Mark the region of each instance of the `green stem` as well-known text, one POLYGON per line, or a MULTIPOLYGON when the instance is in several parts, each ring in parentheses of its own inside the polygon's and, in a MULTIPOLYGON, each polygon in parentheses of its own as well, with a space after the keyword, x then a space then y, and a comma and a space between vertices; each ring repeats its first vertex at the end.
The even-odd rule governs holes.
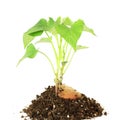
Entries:
MULTIPOLYGON (((51 44, 53 49, 56 61, 57 70, 58 72, 58 67, 59 65, 58 60, 58 56, 54 45, 52 39, 50 39, 51 44)), ((48 33, 46 32, 45 32, 48 38, 49 37, 50 37, 48 33)), ((56 77, 58 73, 55 73, 55 75, 56 77)))
MULTIPOLYGON (((72 60, 75 53, 76 52, 73 52, 70 59, 68 57, 69 60, 67 65, 63 72, 65 75, 65 71, 66 72, 68 68, 71 63, 72 60)), ((69 52, 69 54, 70 54, 70 53, 69 52)))
MULTIPOLYGON (((53 48, 56 59, 57 59, 57 53, 52 40, 50 39, 50 40, 52 47, 53 48)), ((47 32, 45 32, 48 38, 49 36, 49 39, 50 37, 47 32)))
MULTIPOLYGON (((66 61, 68 61, 72 51, 72 47, 70 47, 69 51, 68 51, 68 54, 66 58, 66 61)), ((68 50, 68 45, 66 50, 68 50)), ((66 52, 67 52, 67 51, 66 52)))
POLYGON ((59 84, 60 83, 62 82, 61 75, 61 60, 62 56, 61 58, 62 54, 62 37, 60 37, 58 41, 57 39, 57 44, 58 52, 58 56, 56 60, 58 64, 57 65, 57 70, 56 74, 55 83, 59 84))
POLYGON ((62 37, 60 35, 60 44, 58 45, 59 51, 59 59, 58 57, 59 65, 59 70, 60 68, 61 62, 62 50, 62 37))
MULTIPOLYGON (((62 64, 62 65, 60 69, 60 75, 62 80, 63 78, 63 72, 66 64, 65 63, 65 58, 67 49, 66 48, 68 43, 65 41, 63 42, 65 43, 61 43, 61 47, 60 51, 61 55, 60 54, 61 58, 61 62, 64 62, 60 64, 62 64)), ((62 37, 61 40, 62 42, 62 37)))
POLYGON ((37 51, 46 57, 50 64, 54 73, 54 75, 56 75, 55 71, 54 66, 50 58, 44 53, 40 51, 37 51))
MULTIPOLYGON (((58 37, 56 37, 57 43, 58 46, 57 47, 58 49, 56 50, 55 46, 54 45, 52 40, 52 38, 50 42, 51 42, 52 47, 55 55, 55 58, 56 58, 56 66, 57 68, 56 68, 57 70, 55 71, 55 69, 54 69, 55 79, 54 80, 56 84, 56 89, 57 89, 57 85, 61 82, 59 79, 60 77, 59 77, 59 73, 60 73, 60 62, 62 61, 60 60, 60 55, 61 55, 61 45, 62 45, 62 39, 60 38, 60 42, 59 40, 58 37), (57 52, 58 51, 58 52, 57 52)), ((45 32, 48 38, 49 37, 49 34, 47 32, 45 32)), ((55 68, 53 67, 53 64, 51 64, 52 65, 52 68, 55 68)))
POLYGON ((68 43, 66 41, 63 46, 64 50, 67 51, 67 49, 68 43))

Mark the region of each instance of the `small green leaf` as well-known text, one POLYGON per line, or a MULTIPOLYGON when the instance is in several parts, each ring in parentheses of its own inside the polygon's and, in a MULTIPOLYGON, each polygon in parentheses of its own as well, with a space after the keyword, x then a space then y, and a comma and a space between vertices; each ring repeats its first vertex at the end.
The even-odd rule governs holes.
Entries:
POLYGON ((89 48, 87 46, 77 45, 77 49, 76 47, 77 50, 89 48))
POLYGON ((67 17, 63 19, 63 24, 66 25, 71 26, 73 24, 72 20, 68 17, 67 17))
POLYGON ((67 61, 63 61, 62 64, 62 66, 65 66, 68 62, 67 61))
POLYGON ((61 17, 58 17, 56 21, 56 24, 61 24, 61 17))
POLYGON ((41 38, 38 42, 37 40, 36 44, 39 43, 45 43, 43 42, 47 43, 50 43, 52 38, 53 37, 49 37, 45 38, 41 38))
POLYGON ((50 17, 48 22, 47 25, 47 31, 48 31, 52 28, 53 28, 55 24, 54 20, 50 17))
POLYGON ((38 50, 33 46, 35 45, 31 44, 27 46, 26 51, 24 55, 19 61, 17 65, 17 67, 20 63, 22 61, 26 58, 34 58, 38 52, 38 50))
POLYGON ((26 49, 25 55, 23 56, 30 58, 34 58, 36 55, 38 51, 34 46, 35 45, 32 44, 28 45, 28 47, 26 49))
POLYGON ((84 27, 84 31, 88 32, 94 35, 96 35, 94 32, 94 30, 90 28, 85 25, 84 27))
POLYGON ((48 31, 54 35, 55 37, 57 34, 55 27, 55 21, 51 18, 50 17, 47 25, 48 27, 46 31, 48 31))

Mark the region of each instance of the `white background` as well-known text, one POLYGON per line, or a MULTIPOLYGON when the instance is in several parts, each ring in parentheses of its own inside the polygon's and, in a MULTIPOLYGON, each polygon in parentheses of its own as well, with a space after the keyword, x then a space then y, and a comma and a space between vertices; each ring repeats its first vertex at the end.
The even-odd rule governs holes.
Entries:
POLYGON ((25 31, 32 26, 41 18, 46 18, 51 17, 55 18, 59 16, 65 17, 68 16, 74 20, 82 18, 88 26, 93 28, 97 36, 95 37, 88 33, 84 33, 81 38, 81 44, 86 45, 91 48, 77 52, 69 69, 64 77, 64 83, 68 84, 74 88, 90 97, 92 97, 99 101, 108 113, 108 116, 97 118, 94 120, 116 120, 120 119, 119 113, 120 101, 119 95, 120 65, 120 11, 120 5, 119 0, 56 0, 1 0, 0 3, 0 120, 21 120, 19 112, 20 110, 30 103, 31 100, 35 98, 36 94, 38 94, 44 90, 44 87, 55 84, 53 82, 54 76, 48 63, 45 58, 39 55, 35 59, 31 60, 27 59, 21 63, 19 67, 16 68, 16 65, 19 59, 24 53, 23 45, 22 40, 22 36, 25 31))

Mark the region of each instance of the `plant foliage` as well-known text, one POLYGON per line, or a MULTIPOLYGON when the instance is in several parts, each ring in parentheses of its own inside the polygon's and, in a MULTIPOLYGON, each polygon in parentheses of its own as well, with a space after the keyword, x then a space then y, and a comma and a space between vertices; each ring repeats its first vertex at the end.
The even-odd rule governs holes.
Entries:
POLYGON ((23 41, 24 47, 26 51, 23 57, 19 60, 18 65, 23 59, 28 58, 34 58, 38 52, 39 53, 40 53, 46 57, 50 63, 55 76, 55 81, 56 85, 62 83, 63 76, 72 60, 74 53, 78 50, 88 48, 88 47, 80 45, 78 45, 78 41, 80 38, 83 32, 88 32, 94 35, 95 35, 94 30, 88 27, 87 27, 83 20, 79 19, 73 22, 69 17, 63 18, 59 17, 55 20, 51 17, 47 20, 43 18, 39 20, 36 24, 23 34, 23 41), (55 53, 56 65, 55 64, 54 66, 51 60, 48 56, 48 55, 36 48, 34 43, 33 42, 37 36, 40 36, 40 39, 35 43, 38 44, 38 43, 40 44, 44 42, 45 43, 50 43, 53 49, 54 55, 55 53), (55 39, 57 44, 54 43, 53 39, 55 39), (47 37, 42 36, 44 33, 46 36, 47 37))

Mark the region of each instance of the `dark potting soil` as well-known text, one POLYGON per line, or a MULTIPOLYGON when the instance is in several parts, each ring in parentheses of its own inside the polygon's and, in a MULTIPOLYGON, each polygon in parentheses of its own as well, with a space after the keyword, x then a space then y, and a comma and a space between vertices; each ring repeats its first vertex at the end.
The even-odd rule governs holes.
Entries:
POLYGON ((23 116, 21 117, 25 120, 77 120, 90 119, 96 117, 102 116, 103 114, 105 115, 107 114, 104 110, 99 103, 97 103, 92 97, 91 99, 87 97, 83 94, 82 95, 80 98, 74 99, 64 99, 58 96, 56 96, 55 91, 55 87, 53 86, 49 86, 41 95, 37 95, 35 100, 32 100, 32 103, 28 107, 23 109, 23 112, 26 113, 27 116, 23 116))

